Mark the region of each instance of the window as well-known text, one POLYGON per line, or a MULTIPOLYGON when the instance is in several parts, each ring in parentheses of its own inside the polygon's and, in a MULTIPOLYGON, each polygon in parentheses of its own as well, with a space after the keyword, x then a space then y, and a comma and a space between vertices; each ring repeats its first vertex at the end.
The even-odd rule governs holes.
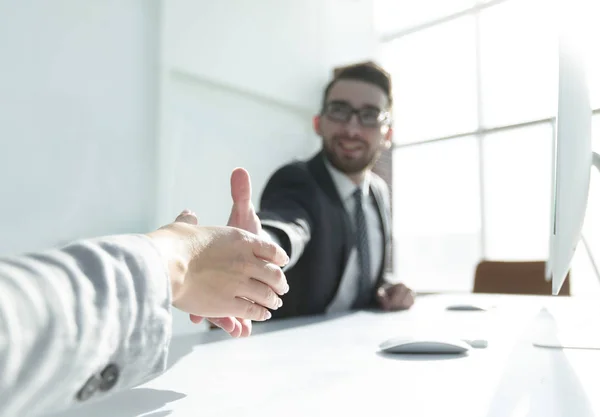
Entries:
POLYGON ((516 260, 547 259, 549 247, 551 184, 552 126, 545 124, 488 134, 483 137, 483 178, 484 188, 483 197, 485 213, 485 256, 491 259, 516 260))
POLYGON ((474 130, 477 126, 477 107, 476 84, 472 81, 476 78, 475 63, 475 19, 471 16, 466 16, 424 31, 414 33, 389 42, 384 45, 382 65, 393 76, 395 141, 401 143, 412 142, 474 130))
POLYGON ((394 202, 393 210, 394 226, 394 270, 408 285, 421 291, 438 289, 469 290, 471 283, 466 277, 472 275, 480 254, 480 224, 477 143, 475 137, 466 137, 450 142, 425 143, 417 146, 396 150, 394 156, 393 186, 394 202))
MULTIPOLYGON (((411 2, 404 0, 376 0, 375 23, 381 38, 379 61, 391 73, 395 97, 393 166, 394 270, 398 277, 419 291, 471 290, 475 265, 483 258, 507 260, 543 260, 547 259, 550 224, 550 193, 553 122, 557 105, 557 48, 551 7, 543 0, 488 0, 484 1, 450 0, 411 2)), ((593 41, 587 46, 589 83, 593 108, 600 107, 600 56, 593 41)), ((594 149, 600 153, 600 110, 594 117, 594 149)), ((600 203, 600 190, 590 189, 590 204, 600 203)), ((600 25, 594 25, 591 39, 600 39, 600 25)), ((586 227, 593 221, 599 230, 600 218, 591 221, 589 209, 586 227)), ((597 237, 589 237, 600 245, 599 231, 597 237)), ((596 260, 600 263, 599 245, 596 260)))
POLYGON ((558 58, 556 46, 551 40, 553 35, 553 22, 543 4, 545 0, 512 0, 481 11, 480 18, 482 115, 484 127, 494 127, 550 117, 554 115, 557 105, 557 70, 558 58))
POLYGON ((442 18, 462 10, 467 10, 475 4, 476 0, 422 0, 418 1, 410 0, 379 0, 375 2, 375 26, 379 33, 383 35, 392 34, 430 21, 438 18, 442 18))

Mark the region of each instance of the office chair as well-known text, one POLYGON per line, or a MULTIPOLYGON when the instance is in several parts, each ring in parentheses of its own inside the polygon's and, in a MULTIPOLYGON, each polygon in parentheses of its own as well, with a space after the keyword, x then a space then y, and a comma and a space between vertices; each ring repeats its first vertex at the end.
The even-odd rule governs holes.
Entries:
MULTIPOLYGON (((552 282, 545 280, 545 261, 497 261, 483 260, 478 265, 475 272, 475 277, 473 289, 474 293, 522 294, 527 295, 552 295, 552 282)), ((570 271, 558 295, 566 296, 570 296, 570 271)))

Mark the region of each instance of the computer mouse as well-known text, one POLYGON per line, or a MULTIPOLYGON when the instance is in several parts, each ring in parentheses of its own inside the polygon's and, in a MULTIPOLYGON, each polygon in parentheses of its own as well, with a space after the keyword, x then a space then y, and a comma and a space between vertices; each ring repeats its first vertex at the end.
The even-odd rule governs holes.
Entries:
POLYGON ((423 354, 458 354, 466 352, 471 349, 471 345, 461 339, 447 338, 424 338, 398 337, 384 341, 380 346, 381 351, 388 353, 400 353, 423 354))
POLYGON ((489 308, 485 306, 481 305, 471 304, 454 304, 456 305, 451 305, 446 308, 447 310, 452 311, 487 311, 489 308))

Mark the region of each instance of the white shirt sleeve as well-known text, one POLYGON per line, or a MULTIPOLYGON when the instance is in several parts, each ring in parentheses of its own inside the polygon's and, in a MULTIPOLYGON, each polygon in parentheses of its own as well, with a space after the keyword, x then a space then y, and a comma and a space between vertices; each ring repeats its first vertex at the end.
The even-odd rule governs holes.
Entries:
POLYGON ((143 235, 123 235, 76 242, 61 249, 0 259, 0 415, 5 417, 34 415, 59 411, 147 381, 165 370, 167 351, 171 336, 171 296, 167 267, 150 239, 143 235))

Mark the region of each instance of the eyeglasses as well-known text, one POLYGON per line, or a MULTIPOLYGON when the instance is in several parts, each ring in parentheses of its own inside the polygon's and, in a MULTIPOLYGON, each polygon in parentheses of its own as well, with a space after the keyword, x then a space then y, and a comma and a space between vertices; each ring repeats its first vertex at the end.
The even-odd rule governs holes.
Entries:
POLYGON ((333 101, 326 104, 323 110, 323 114, 331 120, 337 122, 348 123, 354 114, 357 114, 360 125, 364 127, 379 127, 386 123, 388 123, 390 119, 390 113, 372 106, 368 106, 358 109, 353 108, 349 103, 342 101, 333 101))

